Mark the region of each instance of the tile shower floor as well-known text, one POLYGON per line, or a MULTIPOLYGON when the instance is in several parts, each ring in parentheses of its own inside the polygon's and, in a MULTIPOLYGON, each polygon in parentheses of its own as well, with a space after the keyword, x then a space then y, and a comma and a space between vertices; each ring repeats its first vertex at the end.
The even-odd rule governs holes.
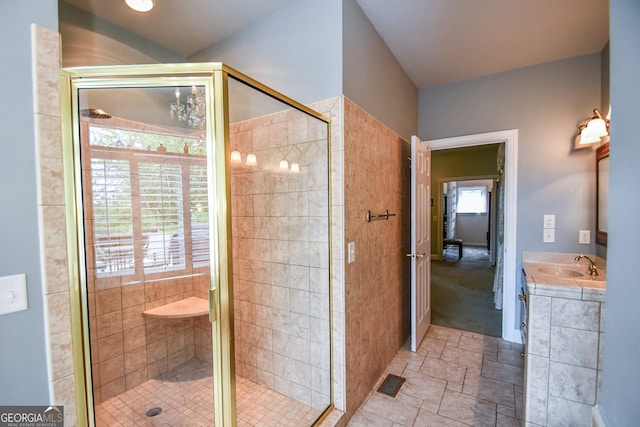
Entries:
POLYGON ((523 346, 485 335, 432 325, 417 352, 413 353, 406 347, 400 350, 379 380, 379 385, 389 373, 406 378, 397 395, 392 397, 376 392, 377 385, 351 419, 347 427, 496 426, 521 426, 523 393, 523 360, 520 354, 523 346))
MULTIPOLYGON (((149 380, 133 388, 96 406, 95 410, 97 427, 128 426, 164 426, 168 427, 187 426, 214 426, 211 365, 194 359, 154 379, 149 380), (147 411, 155 407, 162 407, 162 412, 154 417, 146 417, 147 411)), ((237 426, 310 426, 319 416, 321 412, 295 401, 276 392, 244 378, 236 377, 236 393, 238 412, 237 426)))

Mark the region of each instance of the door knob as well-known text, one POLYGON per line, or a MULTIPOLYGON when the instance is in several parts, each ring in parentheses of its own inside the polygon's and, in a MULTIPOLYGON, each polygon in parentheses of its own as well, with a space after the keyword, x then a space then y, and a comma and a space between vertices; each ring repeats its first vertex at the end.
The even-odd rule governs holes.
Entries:
POLYGON ((413 258, 422 258, 427 254, 425 253, 419 253, 415 254, 411 253, 406 253, 405 256, 413 258))

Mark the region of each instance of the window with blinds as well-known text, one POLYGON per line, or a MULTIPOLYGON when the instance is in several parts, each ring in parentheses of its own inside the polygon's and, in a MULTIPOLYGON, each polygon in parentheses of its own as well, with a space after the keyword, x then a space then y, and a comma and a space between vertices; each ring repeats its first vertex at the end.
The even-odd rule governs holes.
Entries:
POLYGON ((130 169, 128 161, 120 160, 92 158, 91 164, 93 211, 94 215, 93 232, 95 266, 98 276, 133 274, 135 269, 134 260, 134 250, 132 208, 130 169))
POLYGON ((190 166, 189 171, 190 197, 191 228, 192 246, 192 257, 194 267, 204 266, 209 264, 209 240, 208 219, 209 215, 208 202, 207 177, 207 171, 206 166, 190 166))
MULTIPOLYGON (((104 128, 90 126, 91 146, 90 154, 93 216, 92 227, 97 277, 103 277, 148 274, 184 270, 188 267, 203 267, 209 265, 209 215, 207 181, 207 169, 205 159, 182 154, 183 140, 176 142, 175 153, 159 154, 113 143, 114 137, 104 128)), ((125 131, 121 129, 113 130, 118 138, 126 137, 125 131)), ((159 139, 162 135, 148 134, 151 139, 159 139)))
POLYGON ((173 164, 139 163, 140 212, 141 230, 145 242, 145 246, 143 262, 145 273, 185 268, 183 205, 182 176, 181 166, 173 164))

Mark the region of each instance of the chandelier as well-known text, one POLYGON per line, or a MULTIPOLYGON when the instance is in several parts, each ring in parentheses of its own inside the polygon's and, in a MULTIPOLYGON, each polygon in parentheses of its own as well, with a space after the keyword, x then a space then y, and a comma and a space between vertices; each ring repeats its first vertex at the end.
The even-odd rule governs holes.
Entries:
POLYGON ((187 97, 186 103, 181 103, 180 99, 181 95, 179 87, 175 89, 176 101, 170 104, 170 117, 179 121, 185 121, 189 127, 195 128, 204 129, 206 122, 206 118, 205 91, 204 87, 200 87, 192 86, 191 95, 190 93, 187 97))

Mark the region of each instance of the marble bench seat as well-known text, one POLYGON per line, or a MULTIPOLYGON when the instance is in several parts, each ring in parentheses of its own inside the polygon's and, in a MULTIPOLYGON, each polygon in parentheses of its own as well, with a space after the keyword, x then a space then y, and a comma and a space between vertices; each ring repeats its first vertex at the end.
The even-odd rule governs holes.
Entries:
POLYGON ((146 317, 163 318, 186 318, 207 315, 209 312, 209 301, 198 297, 190 297, 151 309, 145 311, 141 314, 146 317))

